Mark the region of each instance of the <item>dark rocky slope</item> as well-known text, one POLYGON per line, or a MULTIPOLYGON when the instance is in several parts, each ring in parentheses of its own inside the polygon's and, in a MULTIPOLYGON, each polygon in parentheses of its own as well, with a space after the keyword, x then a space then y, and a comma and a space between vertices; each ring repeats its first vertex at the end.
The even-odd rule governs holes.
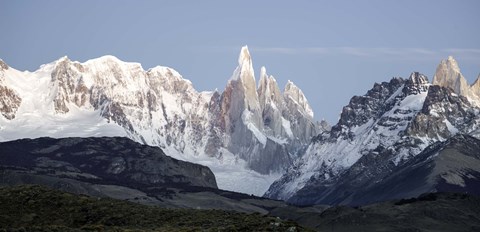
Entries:
POLYGON ((421 153, 407 162, 397 166, 382 167, 382 158, 389 155, 380 153, 375 156, 364 156, 348 170, 340 175, 338 182, 331 184, 320 183, 308 186, 301 190, 288 201, 296 203, 310 202, 336 204, 359 205, 396 199, 416 197, 423 193, 432 192, 459 192, 480 195, 480 140, 467 135, 459 134, 443 142, 438 142, 428 147, 421 153), (385 169, 390 171, 377 171, 385 169))
POLYGON ((420 197, 372 204, 355 208, 344 206, 332 207, 320 213, 305 213, 300 217, 296 214, 292 215, 287 212, 271 212, 284 218, 294 219, 301 224, 322 232, 329 231, 341 232, 344 231, 366 231, 370 232, 375 231, 443 231, 449 232, 472 231, 480 231, 480 197, 457 193, 430 193, 421 195, 420 197))
POLYGON ((208 167, 178 160, 165 155, 160 148, 142 145, 127 138, 117 137, 103 137, 99 138, 68 138, 56 139, 50 138, 24 139, 8 142, 0 143, 0 164, 3 169, 18 170, 24 170, 30 174, 38 174, 57 177, 74 179, 99 184, 120 184, 124 186, 143 189, 144 186, 165 188, 177 186, 181 187, 195 186, 213 188, 217 188, 215 177, 208 167))

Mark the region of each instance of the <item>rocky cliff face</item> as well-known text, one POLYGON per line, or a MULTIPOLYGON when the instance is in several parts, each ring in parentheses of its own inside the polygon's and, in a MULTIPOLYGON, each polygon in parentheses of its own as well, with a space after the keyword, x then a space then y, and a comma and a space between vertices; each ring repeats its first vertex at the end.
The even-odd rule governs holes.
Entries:
POLYGON ((474 104, 479 105, 478 101, 480 100, 480 83, 478 78, 472 85, 469 85, 467 81, 460 71, 460 68, 456 60, 451 56, 449 56, 448 59, 441 61, 436 70, 432 84, 441 86, 449 88, 455 93, 463 96, 469 98, 474 104))
POLYGON ((313 125, 313 113, 302 91, 290 81, 288 81, 282 93, 274 77, 267 74, 265 67, 261 67, 260 80, 257 92, 259 96, 262 114, 264 129, 269 137, 282 138, 289 143, 289 148, 299 148, 303 144, 308 143, 312 136, 320 131, 329 129, 313 125))
MULTIPOLYGON (((348 105, 344 107, 339 121, 330 131, 315 137, 303 156, 277 181, 267 191, 266 196, 281 199, 300 204, 356 204, 376 201, 372 198, 364 201, 357 199, 368 186, 377 186, 379 181, 395 172, 396 168, 407 163, 431 145, 447 140, 456 135, 463 134, 477 134, 479 118, 479 108, 463 95, 468 93, 459 81, 450 81, 453 75, 457 80, 464 77, 454 70, 459 70, 451 57, 446 61, 442 61, 434 82, 445 86, 429 84, 427 77, 419 73, 412 73, 409 79, 394 78, 389 82, 377 84, 363 96, 354 96, 348 105), (353 193, 359 192, 358 196, 353 193)), ((464 146, 473 146, 472 143, 464 146)))
POLYGON ((222 113, 225 119, 225 130, 227 135, 229 135, 227 146, 229 150, 246 160, 250 160, 249 165, 264 173, 274 166, 281 167, 287 166, 290 162, 288 152, 283 145, 269 139, 264 131, 264 124, 262 118, 262 110, 256 88, 256 83, 253 70, 252 61, 248 49, 244 46, 238 60, 239 64, 228 83, 225 91, 222 96, 222 113), (268 164, 268 160, 275 160, 274 163, 268 164), (271 166, 265 169, 262 166, 271 166))
POLYGON ((461 73, 458 64, 455 59, 451 55, 446 60, 442 60, 438 66, 432 82, 432 84, 450 88, 457 94, 464 95, 469 95, 470 91, 469 86, 466 80, 461 73))
POLYGON ((251 57, 247 47, 243 47, 240 53, 237 67, 223 92, 197 92, 191 82, 185 79, 177 72, 171 68, 158 66, 145 71, 140 64, 124 62, 112 56, 106 56, 80 63, 64 57, 54 62, 44 65, 36 72, 20 72, 1 62, 0 81, 0 126, 5 127, 0 133, 0 140, 9 140, 27 137, 50 136, 58 137, 71 136, 104 136, 113 135, 126 136, 144 144, 158 146, 166 150, 168 154, 188 160, 214 159, 222 163, 237 159, 244 160, 248 169, 264 174, 279 172, 291 164, 291 156, 307 144, 312 136, 317 135, 318 127, 313 118, 313 114, 303 93, 292 83, 288 83, 283 94, 279 89, 275 79, 267 75, 264 68, 261 72, 260 82, 257 88, 251 57), (17 131, 15 127, 24 127, 17 131))
POLYGON ((291 156, 307 143, 311 137, 317 133, 318 129, 314 123, 313 114, 303 93, 293 83, 288 82, 283 94, 281 92, 273 76, 268 76, 265 67, 261 67, 260 80, 257 88, 250 55, 248 49, 244 46, 239 57, 239 64, 221 97, 221 119, 224 123, 225 132, 228 136, 227 143, 228 150, 248 161, 253 169, 263 173, 288 167, 291 163, 291 156))
POLYGON ((6 87, 5 78, 5 71, 9 69, 9 66, 0 59, 0 112, 6 119, 10 120, 15 118, 16 111, 17 111, 21 103, 21 99, 15 91, 7 86, 6 87))

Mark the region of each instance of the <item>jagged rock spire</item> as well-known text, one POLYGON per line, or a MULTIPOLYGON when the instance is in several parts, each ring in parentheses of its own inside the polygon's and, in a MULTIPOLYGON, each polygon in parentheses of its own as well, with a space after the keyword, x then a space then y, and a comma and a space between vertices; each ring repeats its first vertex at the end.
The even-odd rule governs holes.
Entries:
POLYGON ((305 112, 305 114, 311 118, 314 116, 313 111, 310 106, 302 90, 295 85, 292 81, 288 80, 286 85, 284 89, 284 95, 285 99, 290 99, 294 102, 299 105, 301 109, 305 112))
POLYGON ((404 91, 406 91, 406 94, 416 94, 427 91, 430 84, 429 83, 428 78, 424 75, 418 72, 413 72, 408 79, 405 84, 405 88, 404 91))
POLYGON ((257 90, 261 107, 264 108, 267 103, 273 102, 273 103, 278 105, 282 103, 282 94, 279 88, 276 80, 273 76, 269 76, 266 71, 266 67, 262 66, 260 72, 260 78, 257 90))
POLYGON ((449 56, 448 59, 441 61, 436 70, 433 80, 433 84, 441 86, 450 88, 457 94, 465 96, 468 96, 470 91, 469 86, 466 80, 460 71, 457 61, 451 56, 449 56))

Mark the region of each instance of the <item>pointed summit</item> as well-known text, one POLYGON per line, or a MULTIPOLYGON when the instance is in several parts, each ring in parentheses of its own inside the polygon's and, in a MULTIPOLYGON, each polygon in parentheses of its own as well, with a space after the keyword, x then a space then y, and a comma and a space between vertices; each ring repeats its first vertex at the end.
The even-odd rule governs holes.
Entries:
POLYGON ((461 73, 457 61, 450 55, 447 60, 442 60, 438 66, 435 73, 432 84, 450 88, 457 94, 465 96, 469 95, 469 88, 468 84, 466 80, 461 73))
POLYGON ((260 72, 260 76, 257 91, 260 99, 260 103, 262 106, 265 105, 265 96, 271 95, 270 94, 270 89, 268 85, 269 82, 267 73, 266 72, 266 68, 263 66, 262 65, 260 72))
POLYGON ((242 47, 238 60, 239 66, 241 66, 246 62, 250 64, 252 63, 250 54, 247 45, 246 45, 242 47))
POLYGON ((412 84, 419 85, 425 85, 429 83, 428 80, 428 78, 424 75, 418 72, 412 72, 410 76, 408 81, 412 83, 412 84))
POLYGON ((237 80, 241 79, 244 84, 248 85, 249 88, 252 83, 255 85, 255 80, 253 66, 251 57, 247 46, 243 46, 241 50, 239 55, 238 62, 238 66, 235 70, 231 78, 231 80, 237 80))
POLYGON ((448 56, 447 61, 446 59, 447 66, 449 66, 456 70, 458 70, 460 73, 460 71, 457 61, 452 57, 454 56, 448 56))
POLYGON ((408 95, 413 94, 418 94, 422 92, 426 92, 427 91, 430 84, 429 83, 428 78, 424 75, 418 72, 413 72, 405 84, 405 88, 404 90, 408 95))
POLYGON ((261 107, 265 107, 265 105, 271 103, 276 105, 280 105, 282 102, 282 94, 278 86, 277 82, 273 76, 268 76, 266 69, 263 65, 260 71, 260 78, 257 91, 258 94, 261 107))
POLYGON ((301 89, 297 87, 294 83, 289 80, 288 80, 284 90, 284 96, 286 100, 291 100, 301 108, 303 112, 311 118, 313 118, 313 111, 310 106, 306 98, 301 89))
POLYGON ((67 57, 66 55, 62 57, 55 61, 56 64, 59 65, 57 64, 68 63, 72 61, 68 58, 68 55, 67 57))
POLYGON ((239 64, 233 73, 232 77, 227 85, 226 89, 233 88, 233 91, 239 93, 238 100, 244 101, 243 105, 244 104, 248 110, 249 109, 253 111, 260 111, 260 109, 256 87, 256 83, 254 73, 251 56, 250 55, 247 46, 243 46, 241 50, 238 60, 239 64))
POLYGON ((266 67, 264 66, 262 66, 260 70, 260 79, 265 78, 269 77, 267 76, 266 67))

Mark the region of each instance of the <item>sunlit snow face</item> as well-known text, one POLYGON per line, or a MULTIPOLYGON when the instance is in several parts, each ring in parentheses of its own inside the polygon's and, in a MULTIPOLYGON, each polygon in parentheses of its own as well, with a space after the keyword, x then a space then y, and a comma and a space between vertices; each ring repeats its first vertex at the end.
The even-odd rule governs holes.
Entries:
POLYGON ((279 175, 289 158, 286 146, 290 146, 290 141, 296 140, 295 147, 308 142, 316 130, 313 121, 313 114, 303 93, 291 81, 282 94, 273 78, 268 87, 274 90, 272 95, 258 89, 255 80, 251 58, 248 49, 244 46, 239 57, 239 64, 231 81, 237 81, 236 98, 229 99, 221 96, 218 92, 197 92, 190 81, 183 79, 178 72, 170 68, 160 66, 144 71, 140 64, 123 62, 112 56, 105 56, 82 63, 71 61, 66 57, 45 65, 33 73, 8 70, 7 84, 23 99, 14 120, 2 119, 1 141, 11 140, 19 138, 49 136, 53 137, 76 136, 82 137, 93 136, 125 136, 140 142, 162 147, 168 154, 180 159, 202 163, 209 166, 216 174, 220 188, 258 195, 262 195, 268 187, 279 175), (266 105, 260 103, 260 99, 272 99, 269 105, 276 112, 267 118, 271 124, 266 127, 263 112, 266 105), (225 123, 232 118, 220 118, 231 116, 238 119, 235 134, 225 134, 225 123), (212 136, 216 136, 215 149, 206 154, 206 148, 212 136), (235 101, 239 111, 221 112, 229 109, 220 107, 231 105, 235 101), (232 148, 242 139, 242 145, 232 148), (258 169, 264 174, 252 170, 252 166, 258 169), (278 151, 282 151, 282 159, 278 151), (271 157, 266 159, 260 156, 271 157))

